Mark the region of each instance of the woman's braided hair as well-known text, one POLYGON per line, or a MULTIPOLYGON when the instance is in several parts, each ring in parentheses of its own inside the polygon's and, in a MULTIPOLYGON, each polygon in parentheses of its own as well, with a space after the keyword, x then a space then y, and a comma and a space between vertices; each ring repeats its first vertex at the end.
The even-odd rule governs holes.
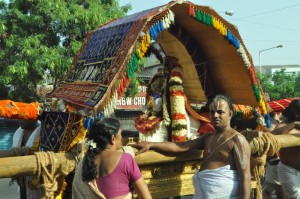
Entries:
POLYGON ((88 140, 92 140, 96 145, 95 147, 91 146, 90 145, 88 149, 83 160, 82 173, 82 178, 83 180, 88 182, 96 178, 97 174, 97 169, 94 162, 94 156, 106 148, 108 144, 111 144, 111 139, 113 135, 115 136, 117 135, 120 128, 120 123, 117 119, 113 118, 103 118, 101 119, 96 119, 92 125, 86 137, 88 140))

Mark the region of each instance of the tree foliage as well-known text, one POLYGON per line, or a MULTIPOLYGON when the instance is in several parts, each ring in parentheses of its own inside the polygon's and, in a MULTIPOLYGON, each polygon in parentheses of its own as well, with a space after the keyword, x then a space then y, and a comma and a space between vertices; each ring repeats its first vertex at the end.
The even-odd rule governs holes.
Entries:
POLYGON ((43 83, 44 79, 43 77, 46 72, 50 72, 50 76, 54 78, 55 82, 62 79, 71 65, 74 57, 78 52, 84 40, 86 33, 111 20, 117 18, 124 16, 131 7, 130 5, 120 6, 118 0, 20 0, 11 0, 7 5, 3 0, 0 4, 0 71, 1 75, 0 84, 0 89, 6 86, 12 87, 9 97, 11 100, 29 102, 39 100, 36 91, 37 85, 43 83))
POLYGON ((258 76, 262 87, 265 93, 268 93, 269 96, 271 101, 274 100, 289 98, 298 97, 300 96, 300 76, 296 74, 290 74, 286 73, 286 69, 281 69, 281 70, 274 72, 273 75, 269 75, 259 74, 258 76))

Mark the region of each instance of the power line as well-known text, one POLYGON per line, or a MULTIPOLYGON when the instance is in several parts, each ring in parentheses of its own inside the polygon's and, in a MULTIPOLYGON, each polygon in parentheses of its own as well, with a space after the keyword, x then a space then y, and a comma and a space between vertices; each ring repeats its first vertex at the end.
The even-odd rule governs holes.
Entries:
POLYGON ((261 60, 281 60, 290 59, 288 60, 293 59, 299 59, 300 57, 279 57, 275 58, 265 58, 261 60))
POLYGON ((294 29, 282 27, 270 25, 261 23, 254 22, 243 20, 237 20, 239 21, 248 23, 260 25, 265 27, 269 27, 277 29, 290 31, 295 32, 300 32, 300 29, 296 30, 298 29, 294 29))
POLYGON ((290 41, 279 40, 273 41, 275 40, 264 40, 250 39, 244 38, 243 40, 251 41, 262 42, 271 42, 286 43, 293 43, 300 42, 300 39, 299 41, 295 41, 289 40, 290 41))
POLYGON ((290 6, 278 9, 265 12, 252 15, 244 17, 233 19, 232 18, 232 22, 233 20, 237 20, 249 18, 261 15, 264 15, 276 12, 287 9, 298 6, 300 5, 300 2, 299 4, 295 4, 290 6))

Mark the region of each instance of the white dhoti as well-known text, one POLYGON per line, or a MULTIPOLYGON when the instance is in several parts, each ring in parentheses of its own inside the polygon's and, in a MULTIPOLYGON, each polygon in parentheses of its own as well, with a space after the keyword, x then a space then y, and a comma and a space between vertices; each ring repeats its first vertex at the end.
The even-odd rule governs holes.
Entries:
MULTIPOLYGON (((36 189, 31 186, 33 176, 25 176, 25 182, 27 198, 25 199, 37 199, 41 198, 42 194, 42 190, 40 189, 36 189)), ((25 146, 27 147, 31 147, 34 146, 36 140, 40 140, 39 139, 41 128, 41 126, 38 126, 32 133, 29 138, 25 146)), ((21 143, 23 138, 24 129, 23 129, 20 127, 19 127, 14 134, 13 138, 13 142, 12 147, 21 147, 21 143)), ((17 193, 16 199, 20 199, 20 188, 16 183, 17 193)))
POLYGON ((300 197, 300 171, 288 166, 281 162, 278 163, 277 170, 279 179, 282 186, 288 199, 299 199, 300 197))
POLYGON ((230 165, 228 165, 212 170, 204 170, 196 173, 193 177, 193 183, 195 190, 195 192, 194 199, 237 199, 238 197, 239 183, 239 179, 238 174, 236 170, 230 170, 230 165))

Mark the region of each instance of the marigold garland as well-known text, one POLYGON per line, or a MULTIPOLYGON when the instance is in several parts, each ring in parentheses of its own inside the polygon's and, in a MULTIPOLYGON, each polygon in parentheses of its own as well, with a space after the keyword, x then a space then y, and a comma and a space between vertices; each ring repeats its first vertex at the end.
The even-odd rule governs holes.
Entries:
POLYGON ((12 119, 20 119, 33 120, 37 119, 39 112, 39 105, 37 102, 27 103, 15 102, 11 100, 0 100, 0 117, 2 117, 12 119))

